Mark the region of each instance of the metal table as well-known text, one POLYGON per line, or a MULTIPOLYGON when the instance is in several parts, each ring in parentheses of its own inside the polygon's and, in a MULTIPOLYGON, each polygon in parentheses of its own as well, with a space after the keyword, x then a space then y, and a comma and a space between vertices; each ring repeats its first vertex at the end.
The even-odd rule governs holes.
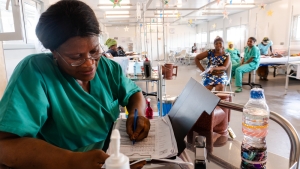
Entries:
MULTIPOLYGON (((135 76, 131 75, 127 75, 127 77, 133 81, 145 81, 146 83, 146 92, 143 92, 143 94, 147 96, 148 95, 157 96, 157 97, 160 101, 160 116, 162 116, 163 107, 162 104, 162 79, 162 75, 163 74, 159 73, 154 74, 152 71, 152 76, 150 77, 144 77, 144 75, 139 75, 135 76), (151 81, 157 81, 157 92, 156 94, 152 93, 148 93, 148 82, 150 82, 151 81)), ((157 73, 158 72, 161 72, 161 68, 159 64, 158 69, 157 73)))
MULTIPOLYGON (((194 133, 186 137, 186 144, 187 148, 185 150, 180 156, 184 161, 190 162, 194 162, 195 153, 194 142, 194 136, 201 135, 206 137, 207 159, 205 168, 210 169, 231 169, 239 169, 241 162, 241 142, 231 139, 227 136, 223 136, 216 133, 208 132, 202 132, 200 133, 191 131, 194 133)), ((286 132, 290 140, 291 144, 290 155, 289 159, 283 157, 270 152, 268 152, 267 165, 267 169, 298 169, 298 164, 300 153, 299 149, 300 149, 299 137, 297 132, 293 126, 284 118, 280 115, 272 111, 270 113, 270 120, 272 120, 279 124, 286 132)), ((194 167, 180 166, 177 164, 158 163, 160 165, 156 167, 152 165, 157 163, 150 163, 150 168, 156 168, 160 169, 165 168, 180 169, 182 168, 187 169, 193 169, 194 167)), ((219 106, 242 112, 243 108, 243 105, 228 102, 224 101, 220 101, 218 105, 219 106)), ((197 167, 194 169, 202 169, 205 167, 197 167)), ((148 165, 143 168, 149 168, 149 164, 148 165)))

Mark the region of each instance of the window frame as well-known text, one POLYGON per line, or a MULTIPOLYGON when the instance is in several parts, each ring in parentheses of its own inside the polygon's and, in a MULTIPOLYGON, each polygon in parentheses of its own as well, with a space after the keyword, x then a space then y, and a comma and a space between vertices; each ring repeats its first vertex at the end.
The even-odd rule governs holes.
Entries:
MULTIPOLYGON (((3 41, 3 49, 5 50, 24 49, 32 49, 39 48, 36 46, 38 46, 40 42, 37 39, 33 38, 33 39, 28 37, 29 33, 28 34, 29 30, 28 27, 26 25, 25 16, 26 18, 25 4, 29 5, 35 8, 38 13, 40 14, 43 12, 43 8, 44 4, 42 1, 38 0, 21 0, 19 6, 20 12, 20 23, 18 24, 21 28, 21 30, 22 38, 17 39, 13 38, 2 40, 1 38, 0 41, 3 41)), ((12 33, 16 33, 14 32, 9 32, 12 33)), ((13 16, 15 19, 14 15, 13 16)), ((15 0, 11 0, 13 1, 15 0)))
MULTIPOLYGON (((239 46, 235 47, 237 49, 241 51, 243 51, 245 44, 242 44, 246 42, 247 38, 247 33, 248 29, 247 31, 247 25, 245 24, 241 24, 243 25, 236 26, 226 27, 226 42, 228 43, 229 41, 233 41, 227 38, 229 37, 228 34, 228 30, 232 28, 239 28, 244 27, 245 34, 245 38, 243 43, 241 40, 241 38, 238 43, 241 43, 239 44, 243 46, 239 46)), ((240 37, 242 36, 238 36, 236 37, 240 37)), ((241 31, 240 33, 242 33, 241 31)))
POLYGON ((292 40, 294 42, 300 42, 300 14, 298 15, 294 15, 293 17, 293 21, 292 25, 293 23, 292 40), (297 39, 296 37, 298 32, 299 36, 298 34, 299 38, 297 39))
POLYGON ((6 32, 0 33, 0 41, 20 40, 23 40, 23 34, 22 30, 23 24, 22 26, 21 11, 21 3, 16 0, 7 0, 7 4, 8 3, 8 1, 12 8, 12 12, 14 21, 14 26, 15 32, 6 32))
MULTIPOLYGON (((222 32, 222 34, 220 35, 215 35, 220 37, 223 38, 224 33, 223 29, 216 29, 218 30, 213 30, 209 31, 209 40, 208 44, 213 44, 214 40, 214 38, 211 42, 212 35, 211 37, 212 32, 222 32)), ((215 38, 217 37, 212 37, 215 38)))

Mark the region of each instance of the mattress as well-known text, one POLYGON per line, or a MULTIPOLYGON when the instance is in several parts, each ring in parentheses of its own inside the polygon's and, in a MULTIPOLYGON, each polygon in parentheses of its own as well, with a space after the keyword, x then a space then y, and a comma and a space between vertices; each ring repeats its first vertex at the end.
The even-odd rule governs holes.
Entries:
POLYGON ((288 58, 289 57, 273 58, 270 57, 266 58, 268 57, 265 58, 261 57, 260 60, 260 64, 270 64, 268 65, 275 64, 286 64, 287 62, 287 61, 291 62, 292 61, 300 61, 300 56, 291 56, 289 59, 288 61, 288 58))

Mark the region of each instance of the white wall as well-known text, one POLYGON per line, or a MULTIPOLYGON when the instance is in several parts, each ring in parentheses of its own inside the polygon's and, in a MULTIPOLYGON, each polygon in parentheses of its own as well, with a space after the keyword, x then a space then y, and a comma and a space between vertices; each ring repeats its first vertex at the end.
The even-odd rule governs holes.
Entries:
MULTIPOLYGON (((173 49, 179 47, 183 49, 184 48, 188 48, 188 50, 191 50, 191 48, 196 41, 196 27, 193 27, 189 25, 180 25, 178 26, 169 26, 168 30, 167 41, 167 49, 173 49), (174 29, 174 30, 173 34, 170 34, 170 29, 174 29)), ((190 52, 192 51, 187 51, 190 52)))
MULTIPOLYGON (((128 28, 128 32, 125 31, 125 26, 120 26, 116 27, 106 27, 106 31, 108 34, 108 38, 110 38, 114 39, 116 37, 119 39, 117 40, 118 46, 122 46, 126 52, 127 50, 128 52, 127 44, 130 42, 134 43, 134 44, 133 48, 136 49, 136 45, 137 45, 135 41, 136 37, 136 27, 134 26, 127 26, 128 28), (128 39, 129 38, 131 39, 128 39)), ((106 41, 105 39, 104 42, 106 41)))
POLYGON ((31 54, 37 53, 36 50, 37 49, 32 48, 30 49, 4 49, 4 54, 6 69, 7 78, 10 79, 11 75, 12 75, 13 71, 17 65, 22 59, 31 54))
MULTIPOLYGON (((163 27, 158 25, 158 34, 157 31, 157 26, 151 26, 152 31, 150 34, 150 28, 148 25, 147 33, 144 32, 143 27, 140 34, 140 26, 136 27, 130 26, 128 32, 125 32, 125 25, 117 29, 114 27, 107 27, 106 32, 108 32, 110 38, 118 37, 118 45, 123 46, 127 51, 127 40, 124 44, 121 39, 129 36, 132 40, 134 51, 139 53, 144 51, 148 51, 148 55, 154 60, 164 60, 163 49, 163 27), (145 46, 145 40, 147 39, 146 44, 145 46)), ((186 48, 190 48, 196 41, 196 28, 188 25, 169 26, 165 25, 165 50, 167 56, 170 50, 173 49, 181 48, 181 50, 186 48), (170 33, 170 29, 174 30, 172 34, 170 33)))

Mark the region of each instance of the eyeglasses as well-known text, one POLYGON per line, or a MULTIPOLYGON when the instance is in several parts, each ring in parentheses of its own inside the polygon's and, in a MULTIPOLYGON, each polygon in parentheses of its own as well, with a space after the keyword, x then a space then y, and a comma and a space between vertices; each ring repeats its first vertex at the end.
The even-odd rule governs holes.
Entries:
POLYGON ((90 57, 88 58, 84 58, 80 59, 82 58, 76 59, 71 59, 74 60, 70 63, 65 60, 57 50, 56 52, 64 61, 65 62, 69 65, 75 67, 75 66, 79 66, 86 62, 86 60, 90 59, 92 60, 96 60, 96 61, 100 58, 102 54, 98 51, 93 54, 89 54, 90 57))

